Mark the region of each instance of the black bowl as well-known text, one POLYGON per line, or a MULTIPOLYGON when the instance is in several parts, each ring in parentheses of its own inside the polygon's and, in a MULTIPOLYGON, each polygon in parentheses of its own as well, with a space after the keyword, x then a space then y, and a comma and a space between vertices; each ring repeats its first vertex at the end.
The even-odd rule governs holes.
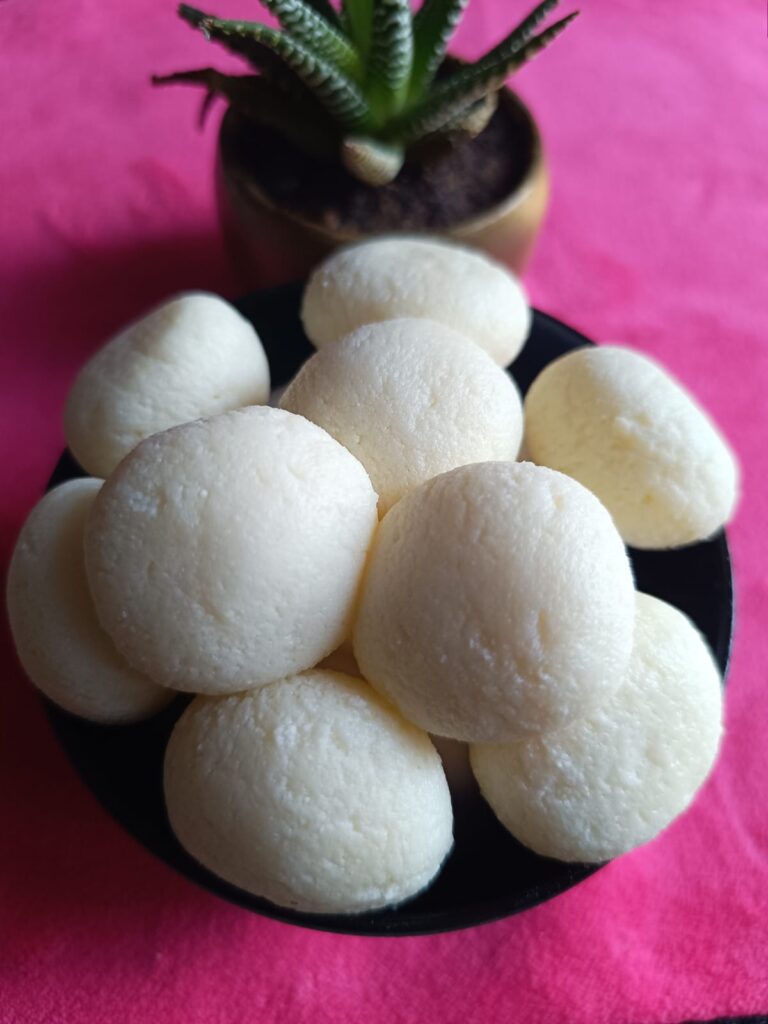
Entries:
MULTIPOLYGON (((357 915, 310 915, 283 909, 231 886, 202 867, 181 848, 168 823, 162 793, 162 764, 167 737, 189 698, 180 696, 163 713, 144 723, 125 727, 100 726, 80 720, 46 702, 48 712, 59 740, 79 774, 98 800, 138 841, 179 872, 213 892, 242 907, 276 919, 316 929, 353 934, 391 936, 442 932, 480 924, 514 914, 556 896, 598 870, 600 865, 565 864, 536 855, 517 843, 502 827, 480 797, 456 806, 455 846, 439 877, 427 891, 398 908, 357 915)), ((721 533, 707 542, 668 552, 630 551, 638 588, 670 602, 689 615, 706 637, 725 676, 729 656, 733 614, 732 570, 725 534, 721 533)), ((313 350, 302 329, 298 313, 302 286, 295 284, 253 294, 236 304, 257 328, 269 357, 275 387, 287 382, 313 350)), ((569 350, 590 343, 588 339, 553 318, 536 311, 531 338, 511 369, 523 393, 546 364, 569 350)), ((50 487, 83 473, 67 453, 54 471, 50 487)))

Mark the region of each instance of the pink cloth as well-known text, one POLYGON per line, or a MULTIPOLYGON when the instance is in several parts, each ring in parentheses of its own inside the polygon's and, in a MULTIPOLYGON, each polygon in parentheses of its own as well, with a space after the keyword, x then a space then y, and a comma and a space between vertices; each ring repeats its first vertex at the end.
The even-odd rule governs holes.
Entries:
MULTIPOLYGON (((226 904, 173 874, 113 823, 79 782, 54 740, 37 699, 16 664, 3 624, 0 728, 0 1023, 7 1024, 310 1022, 405 1021, 490 1021, 643 1024, 768 1010, 768 700, 765 630, 768 609, 766 392, 768 388, 768 53, 765 0, 682 0, 662 5, 633 0, 590 0, 577 24, 518 81, 543 124, 554 180, 551 214, 527 282, 535 303, 598 339, 623 339, 659 356, 704 401, 728 433, 743 460, 745 500, 730 533, 738 577, 738 627, 727 701, 728 734, 716 773, 692 810, 657 840, 546 905, 494 925, 437 937, 380 940, 319 934, 269 921, 226 904)), ((42 490, 63 443, 60 421, 63 398, 79 364, 115 327, 178 288, 204 287, 230 294, 234 286, 219 240, 212 201, 213 126, 201 136, 195 128, 198 95, 183 88, 152 92, 149 73, 225 62, 176 19, 173 0, 7 0, 1 6, 0 280, 2 507, 0 538, 5 561, 23 518, 42 490)), ((469 55, 495 40, 528 5, 473 0, 458 46, 469 55)), ((216 0, 220 13, 255 16, 254 3, 216 0)))

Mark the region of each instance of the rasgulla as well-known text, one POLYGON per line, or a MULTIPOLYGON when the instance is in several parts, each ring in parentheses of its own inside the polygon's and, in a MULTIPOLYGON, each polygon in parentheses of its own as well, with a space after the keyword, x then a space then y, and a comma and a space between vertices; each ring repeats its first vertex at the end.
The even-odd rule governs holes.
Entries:
POLYGON ((334 252, 312 273, 303 296, 302 319, 307 334, 317 348, 337 340, 361 325, 402 317, 428 318, 453 328, 484 348, 498 365, 506 366, 518 355, 531 329, 531 310, 521 284, 511 272, 485 254, 454 243, 426 238, 391 236, 352 245, 334 252))
POLYGON ((282 397, 281 407, 302 415, 321 426, 357 457, 366 468, 379 498, 380 516, 413 487, 443 472, 471 462, 515 459, 522 435, 522 406, 514 380, 483 351, 449 328, 429 320, 399 319, 360 327, 336 343, 317 352, 303 366, 282 397))
POLYGON ((525 437, 527 453, 534 462, 557 469, 575 478, 596 494, 609 510, 625 542, 638 548, 671 548, 702 540, 724 525, 735 508, 739 471, 733 453, 705 411, 663 368, 644 355, 615 345, 581 348, 550 363, 532 384, 525 401, 525 437))
POLYGON ((267 407, 254 407, 179 426, 145 440, 120 464, 99 493, 86 530, 86 565, 99 619, 121 652, 136 667, 169 687, 195 692, 228 693, 267 683, 312 666, 340 645, 349 631, 354 602, 376 520, 376 497, 365 470, 349 452, 316 425, 290 413, 267 407))
POLYGON ((68 481, 48 493, 33 509, 21 532, 12 557, 7 582, 7 601, 12 634, 20 661, 32 682, 52 701, 78 716, 102 723, 128 723, 153 715, 173 698, 173 692, 160 687, 127 665, 97 621, 86 578, 83 547, 86 518, 103 481, 88 478, 68 481))
POLYGON ((589 491, 562 474, 527 463, 495 462, 464 466, 437 477, 411 492, 383 518, 369 559, 353 638, 355 654, 364 677, 396 704, 404 715, 429 732, 467 741, 499 742, 561 726, 607 698, 617 687, 630 659, 634 614, 633 579, 624 547, 607 511, 589 491))
POLYGON ((538 853, 567 861, 604 861, 651 840, 689 805, 714 763, 721 733, 722 705, 719 673, 705 641, 684 614, 658 599, 638 593, 634 650, 624 682, 612 698, 583 718, 555 732, 506 745, 478 745, 471 748, 472 765, 484 796, 505 827, 520 841, 538 853))
POLYGON ((449 793, 440 760, 427 735, 403 719, 362 681, 334 672, 313 670, 244 694, 222 698, 197 698, 180 718, 169 741, 165 762, 165 797, 171 826, 184 847, 202 864, 232 884, 282 906, 309 913, 354 913, 399 903, 424 889, 437 873, 452 844, 452 813, 449 793))
POLYGON ((106 477, 123 457, 144 438, 178 424, 252 404, 267 403, 270 392, 270 376, 266 356, 253 326, 224 300, 212 294, 194 293, 174 297, 118 334, 88 361, 80 372, 69 395, 65 413, 65 432, 68 446, 80 464, 92 475, 106 477))

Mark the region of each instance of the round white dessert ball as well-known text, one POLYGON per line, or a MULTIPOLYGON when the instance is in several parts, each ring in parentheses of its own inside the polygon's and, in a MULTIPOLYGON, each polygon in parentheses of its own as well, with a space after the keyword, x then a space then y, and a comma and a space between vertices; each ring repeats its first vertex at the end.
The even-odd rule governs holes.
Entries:
POLYGON ((354 913, 399 903, 423 890, 436 875, 452 844, 451 802, 439 757, 427 736, 402 718, 362 681, 329 671, 313 670, 244 694, 222 698, 196 698, 180 719, 169 741, 165 762, 165 796, 171 826, 184 847, 203 865, 232 884, 279 905, 308 913, 354 913))
POLYGON ((705 539, 728 521, 737 500, 738 469, 735 457, 715 425, 690 394, 652 359, 626 348, 605 345, 578 349, 549 364, 529 388, 525 403, 525 444, 531 460, 571 475, 595 493, 609 510, 625 542, 637 548, 670 548, 705 539))
POLYGON ((714 764, 721 734, 722 703, 719 671, 704 640, 684 613, 657 599, 638 593, 634 652, 621 688, 605 704, 558 731, 506 745, 477 745, 471 747, 471 762, 483 794, 501 822, 520 842, 543 855, 569 861, 604 861, 650 841, 688 807, 714 764))
POLYGON ((202 693, 229 693, 267 683, 312 666, 340 645, 350 630, 353 607, 376 521, 376 495, 361 464, 318 426, 290 413, 267 407, 253 407, 177 427, 147 439, 120 464, 98 495, 86 533, 86 565, 99 619, 121 652, 135 666, 168 687, 202 693))
POLYGON ((356 244, 333 252, 311 275, 303 297, 302 318, 307 335, 318 348, 335 341, 362 325, 402 317, 428 318, 457 330, 486 350, 498 365, 506 366, 519 354, 530 332, 532 314, 524 291, 518 279, 505 267, 476 250, 442 240, 393 235, 356 244))
POLYGON ((23 527, 14 550, 7 579, 7 604, 14 643, 23 668, 32 682, 54 703, 81 717, 103 723, 130 723, 150 716, 166 705, 175 695, 134 670, 123 660, 98 622, 87 583, 83 549, 85 524, 90 509, 103 481, 87 478, 68 481, 48 493, 33 509, 23 527))
POLYGON ((304 365, 281 398, 281 407, 302 415, 324 428, 364 464, 378 495, 380 516, 414 487, 440 473, 471 462, 515 459, 522 435, 522 403, 513 379, 478 347, 452 329, 428 320, 397 319, 358 328, 335 344, 318 351, 304 365))
POLYGON ((270 376, 266 355, 253 326, 228 303, 214 294, 190 293, 171 299, 118 334, 94 355, 81 370, 70 393, 65 410, 65 435, 70 449, 80 464, 92 475, 106 477, 126 454, 146 437, 176 425, 248 405, 267 403, 270 392, 270 376))
POLYGON ((624 547, 607 511, 589 491, 564 475, 526 463, 494 462, 465 466, 437 477, 411 492, 383 518, 371 553, 353 638, 355 654, 364 677, 391 699, 406 717, 431 733, 468 741, 502 741, 561 726, 606 699, 618 685, 630 658, 634 615, 633 579, 624 547))

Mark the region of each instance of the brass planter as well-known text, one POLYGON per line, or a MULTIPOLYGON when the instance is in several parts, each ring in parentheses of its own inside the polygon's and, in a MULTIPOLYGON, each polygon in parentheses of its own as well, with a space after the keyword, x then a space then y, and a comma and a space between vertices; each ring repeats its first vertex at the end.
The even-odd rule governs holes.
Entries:
MULTIPOLYGON (((226 245, 245 287, 265 287, 304 277, 331 250, 340 245, 362 240, 369 234, 352 230, 334 230, 277 205, 262 191, 245 169, 232 158, 239 126, 238 116, 230 108, 222 119, 216 162, 216 186, 218 211, 226 245)), ((522 140, 528 151, 527 170, 519 185, 504 200, 485 212, 446 231, 434 232, 484 250, 519 273, 523 271, 529 259, 548 203, 549 187, 547 167, 537 126, 530 112, 515 93, 505 89, 501 101, 512 108, 516 120, 526 127, 527 137, 522 140)))

